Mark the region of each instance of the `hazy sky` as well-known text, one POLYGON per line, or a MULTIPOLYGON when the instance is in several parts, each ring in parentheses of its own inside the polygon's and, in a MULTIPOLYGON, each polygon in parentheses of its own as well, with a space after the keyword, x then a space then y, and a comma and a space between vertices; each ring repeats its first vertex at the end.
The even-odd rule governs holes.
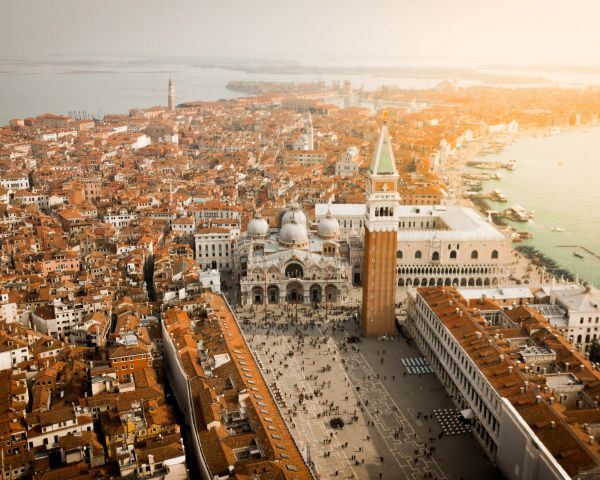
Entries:
POLYGON ((458 60, 580 64, 600 65, 600 0, 184 0, 0 0, 0 59, 29 58, 47 55, 167 55, 298 59, 308 61, 311 57, 334 58, 386 58, 394 60, 422 59, 436 62, 440 59, 458 60))

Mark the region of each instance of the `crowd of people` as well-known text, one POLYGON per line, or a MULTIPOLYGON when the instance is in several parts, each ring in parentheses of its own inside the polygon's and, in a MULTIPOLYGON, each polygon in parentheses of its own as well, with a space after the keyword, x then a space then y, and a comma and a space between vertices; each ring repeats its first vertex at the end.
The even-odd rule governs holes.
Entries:
MULTIPOLYGON (((276 401, 294 436, 304 445, 312 443, 307 430, 322 432, 317 458, 307 458, 322 471, 329 470, 331 475, 349 478, 364 477, 366 472, 359 467, 385 464, 385 457, 370 436, 377 428, 371 416, 380 414, 379 409, 369 409, 369 400, 359 395, 361 386, 353 384, 347 373, 350 355, 360 353, 361 334, 356 307, 338 306, 332 308, 298 305, 256 305, 236 312, 248 342, 256 354, 257 360, 275 395, 276 401), (360 427, 347 436, 341 432, 354 425, 360 427), (331 419, 342 419, 340 428, 331 427, 331 419), (333 452, 337 462, 329 462, 333 452), (355 431, 367 434, 354 435, 355 431)), ((415 466, 435 454, 438 435, 432 435, 426 442, 420 442, 416 433, 409 436, 411 443, 416 445, 413 460, 415 466)), ((409 437, 402 424, 393 431, 394 440, 399 441, 409 437)), ((376 351, 379 364, 385 364, 386 348, 376 351)), ((395 339, 388 337, 386 341, 404 341, 401 337, 395 339)), ((434 476, 424 472, 423 478, 439 478, 434 476)), ((390 375, 391 381, 396 381, 396 375, 390 375)), ((370 374, 362 380, 372 380, 370 374)), ((380 379, 387 380, 387 374, 380 379)))

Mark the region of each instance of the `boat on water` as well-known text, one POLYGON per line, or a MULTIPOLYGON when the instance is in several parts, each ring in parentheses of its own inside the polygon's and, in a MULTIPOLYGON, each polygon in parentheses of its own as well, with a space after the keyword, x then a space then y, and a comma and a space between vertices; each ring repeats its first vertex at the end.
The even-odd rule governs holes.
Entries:
POLYGON ((558 165, 563 166, 565 165, 565 162, 563 160, 559 160, 558 163, 558 165))
POLYGON ((574 256, 579 258, 582 259, 585 257, 577 252, 573 252, 573 254, 574 256))
POLYGON ((486 181, 491 179, 491 175, 487 173, 482 173, 476 174, 472 173, 470 174, 462 174, 463 178, 473 180, 482 180, 486 181))
POLYGON ((490 194, 490 198, 494 201, 501 202, 507 202, 508 200, 507 196, 500 191, 501 190, 496 189, 490 194))
POLYGON ((525 209, 519 205, 515 205, 504 210, 503 215, 510 220, 522 222, 527 222, 530 218, 525 209))
POLYGON ((487 170, 496 170, 497 168, 497 164, 494 162, 483 162, 485 163, 480 163, 475 165, 474 168, 482 169, 487 170))
POLYGON ((508 170, 512 170, 516 169, 517 165, 517 161, 515 158, 511 158, 502 166, 508 170))
POLYGON ((564 232, 565 230, 565 229, 561 227, 553 226, 550 230, 554 232, 564 232))
POLYGON ((492 179, 496 180, 500 180, 502 179, 502 175, 498 172, 496 172, 492 175, 492 179))
POLYGON ((560 133, 560 131, 561 131, 559 127, 552 127, 550 131, 550 135, 554 135, 560 133))
POLYGON ((477 192, 482 190, 483 186, 481 182, 477 180, 468 180, 464 182, 464 185, 470 189, 470 190, 475 191, 477 192))

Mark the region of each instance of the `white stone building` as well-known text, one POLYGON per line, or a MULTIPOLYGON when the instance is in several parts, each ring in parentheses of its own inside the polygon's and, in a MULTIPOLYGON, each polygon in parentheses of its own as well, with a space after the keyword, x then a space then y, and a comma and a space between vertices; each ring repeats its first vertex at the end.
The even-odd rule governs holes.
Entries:
POLYGON ((198 264, 204 269, 232 270, 233 266, 233 236, 231 230, 227 228, 215 227, 209 227, 207 228, 200 228, 195 231, 194 235, 195 257, 198 264))
POLYGON ((339 224, 331 213, 319 221, 316 232, 309 231, 306 225, 306 217, 297 204, 292 204, 288 210, 284 212, 281 218, 281 227, 271 232, 266 221, 257 214, 248 225, 247 232, 236 239, 234 247, 234 275, 240 283, 240 300, 243 305, 253 304, 308 303, 336 303, 348 300, 352 280, 350 258, 350 248, 348 242, 341 238, 339 224))
MULTIPOLYGON (((509 279, 516 269, 516 259, 511 249, 511 240, 471 208, 452 206, 426 206, 400 205, 398 215, 398 249, 396 263, 398 274, 398 286, 452 285, 459 286, 494 286, 509 279)), ((325 211, 329 208, 340 223, 342 232, 350 237, 363 234, 363 222, 366 206, 362 204, 316 204, 315 209, 316 220, 322 219, 325 211)))
POLYGON ((339 160, 335 162, 335 176, 349 177, 353 176, 358 173, 359 168, 358 161, 358 151, 356 147, 349 147, 346 152, 344 152, 339 160))

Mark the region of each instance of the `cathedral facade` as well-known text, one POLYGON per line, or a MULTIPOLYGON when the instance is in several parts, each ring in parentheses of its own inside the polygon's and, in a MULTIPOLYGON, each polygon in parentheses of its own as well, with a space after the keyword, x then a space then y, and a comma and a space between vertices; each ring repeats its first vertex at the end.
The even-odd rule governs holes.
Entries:
POLYGON ((238 280, 239 290, 239 302, 243 305, 290 304, 329 304, 346 303, 350 297, 351 279, 351 269, 348 243, 340 237, 339 223, 331 213, 319 221, 315 231, 308 228, 305 213, 294 203, 281 214, 279 227, 271 229, 265 219, 256 214, 249 223, 246 233, 236 238, 234 246, 234 274, 238 280))

